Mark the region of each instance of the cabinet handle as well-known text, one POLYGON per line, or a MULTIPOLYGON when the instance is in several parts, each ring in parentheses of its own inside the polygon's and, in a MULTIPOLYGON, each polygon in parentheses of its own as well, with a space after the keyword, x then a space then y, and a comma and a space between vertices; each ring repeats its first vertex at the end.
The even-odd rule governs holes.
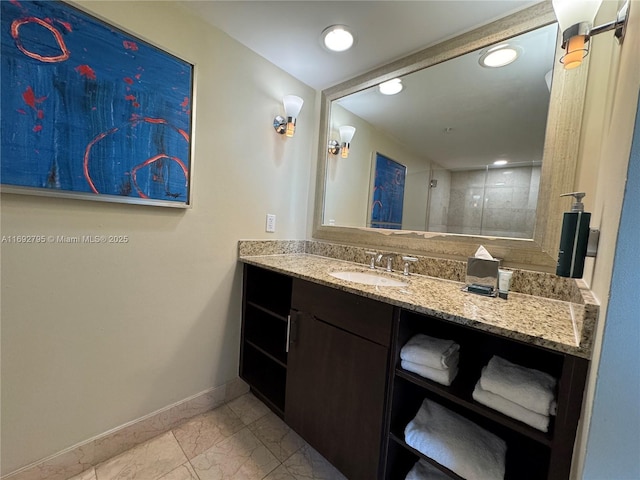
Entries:
POLYGON ((291 315, 288 315, 287 320, 286 340, 285 351, 287 354, 289 351, 290 336, 291 322, 291 315))
POLYGON ((285 350, 286 353, 289 353, 289 348, 292 343, 296 343, 296 327, 297 329, 296 320, 299 314, 295 313, 293 314, 293 318, 291 314, 287 317, 287 344, 285 350))

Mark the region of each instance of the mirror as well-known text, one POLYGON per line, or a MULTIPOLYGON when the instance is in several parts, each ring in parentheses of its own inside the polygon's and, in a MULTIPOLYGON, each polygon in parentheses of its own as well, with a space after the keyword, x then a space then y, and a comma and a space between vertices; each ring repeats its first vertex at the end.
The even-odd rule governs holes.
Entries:
POLYGON ((336 99, 331 103, 330 130, 332 138, 338 138, 338 126, 355 125, 358 136, 352 144, 347 162, 336 155, 329 155, 325 187, 323 224, 357 227, 379 227, 409 230, 498 236, 533 239, 533 233, 550 93, 550 74, 546 83, 545 77, 553 68, 558 28, 553 23, 507 40, 400 77, 402 90, 394 95, 386 95, 376 86, 336 99), (481 60, 492 51, 506 52, 507 46, 519 56, 515 61, 499 68, 483 66, 481 60))
POLYGON ((580 128, 586 69, 570 71, 554 69, 558 29, 550 4, 542 3, 322 92, 321 139, 328 139, 319 149, 314 238, 465 259, 482 243, 507 265, 554 271, 562 212, 566 207, 557 195, 572 190, 577 154, 577 135, 568 132, 580 128), (520 55, 515 62, 499 69, 480 66, 479 59, 496 45, 513 44, 520 55), (337 129, 343 124, 357 127, 347 159, 327 153, 327 141, 339 139, 337 129), (400 77, 405 88, 397 95, 384 96, 378 90, 378 83, 400 77), (395 204, 387 209, 389 217, 380 219, 380 204, 395 204), (395 193, 383 203, 379 194, 395 193), (380 178, 393 178, 392 183, 381 185, 380 178), (505 159, 508 163, 500 168, 493 162, 505 159), (388 176, 390 167, 397 176, 388 176))

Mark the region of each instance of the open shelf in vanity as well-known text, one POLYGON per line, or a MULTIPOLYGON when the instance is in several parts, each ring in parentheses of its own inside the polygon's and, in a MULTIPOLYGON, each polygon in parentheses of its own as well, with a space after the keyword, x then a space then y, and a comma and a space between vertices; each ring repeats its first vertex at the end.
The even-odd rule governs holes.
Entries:
POLYGON ((288 317, 291 304, 292 278, 281 274, 249 265, 244 265, 242 313, 243 317, 240 356, 240 375, 251 387, 253 393, 272 408, 279 416, 284 417, 285 396, 287 367, 287 339, 288 317))
POLYGON ((404 429, 416 414, 425 397, 469 420, 504 440, 507 444, 505 479, 553 479, 568 478, 573 444, 579 413, 568 406, 581 404, 587 361, 568 355, 538 347, 424 315, 402 310, 396 327, 394 359, 390 379, 391 393, 388 420, 387 462, 385 470, 385 480, 404 478, 415 462, 421 458, 435 465, 452 478, 461 478, 453 472, 433 461, 407 444, 404 439, 404 429), (558 413, 550 419, 548 432, 543 432, 477 402, 472 398, 472 393, 484 367, 493 355, 498 355, 516 364, 546 372, 558 379, 557 397, 558 413), (460 346, 459 372, 450 386, 445 386, 402 369, 399 357, 402 346, 416 333, 457 341, 460 346))

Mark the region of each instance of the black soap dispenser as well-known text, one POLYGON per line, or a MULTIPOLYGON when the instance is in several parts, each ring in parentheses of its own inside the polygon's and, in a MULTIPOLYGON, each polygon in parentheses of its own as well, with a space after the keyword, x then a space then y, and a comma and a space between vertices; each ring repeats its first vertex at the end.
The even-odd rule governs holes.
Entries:
POLYGON ((585 196, 585 192, 575 192, 561 195, 562 196, 572 196, 576 199, 572 206, 571 211, 564 213, 556 274, 558 276, 574 278, 582 278, 589 234, 590 212, 584 212, 584 205, 581 200, 585 196))

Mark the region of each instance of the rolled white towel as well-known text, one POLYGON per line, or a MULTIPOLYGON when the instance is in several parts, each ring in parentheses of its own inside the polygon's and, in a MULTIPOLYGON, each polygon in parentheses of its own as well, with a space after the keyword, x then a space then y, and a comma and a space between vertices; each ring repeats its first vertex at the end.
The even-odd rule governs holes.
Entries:
POLYGON ((406 370, 446 386, 449 386, 456 376, 458 372, 457 362, 450 368, 443 370, 431 368, 423 365, 404 360, 401 360, 401 367, 406 370))
POLYGON ((422 334, 416 334, 402 347, 400 355, 401 359, 424 365, 436 369, 447 369, 450 365, 451 357, 459 350, 460 346, 452 340, 448 340, 432 337, 422 334))
POLYGON ((450 477, 426 461, 420 458, 414 465, 405 478, 405 480, 450 480, 450 477))
POLYGON ((482 389, 479 381, 472 394, 473 398, 480 403, 500 412, 506 415, 529 425, 544 432, 548 432, 549 421, 549 417, 532 411, 500 396, 488 391, 482 389))
POLYGON ((493 356, 482 372, 480 379, 480 384, 483 390, 491 392, 537 413, 549 416, 555 397, 556 378, 546 373, 514 364, 498 356, 493 356))
POLYGON ((430 458, 468 480, 503 480, 505 471, 506 443, 498 437, 465 418, 428 399, 425 399, 415 418, 405 427, 405 439, 406 443, 430 458))

